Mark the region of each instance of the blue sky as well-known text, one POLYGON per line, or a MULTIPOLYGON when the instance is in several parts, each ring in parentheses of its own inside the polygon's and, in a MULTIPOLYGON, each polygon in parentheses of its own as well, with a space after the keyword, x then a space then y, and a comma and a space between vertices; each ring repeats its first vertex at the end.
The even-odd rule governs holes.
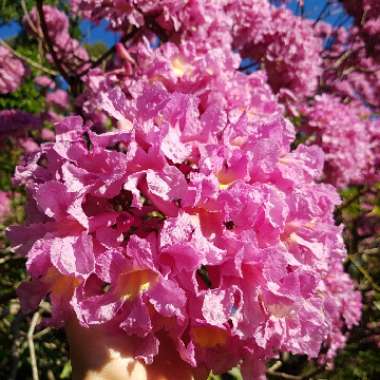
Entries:
MULTIPOLYGON (((92 43, 101 41, 111 48, 114 44, 118 41, 119 37, 118 33, 114 33, 108 30, 107 29, 107 23, 104 19, 98 26, 86 20, 85 20, 80 23, 80 28, 82 32, 85 37, 83 41, 86 43, 92 43)), ((21 31, 21 26, 16 22, 11 22, 0 27, 0 38, 6 39, 14 37, 21 31)))

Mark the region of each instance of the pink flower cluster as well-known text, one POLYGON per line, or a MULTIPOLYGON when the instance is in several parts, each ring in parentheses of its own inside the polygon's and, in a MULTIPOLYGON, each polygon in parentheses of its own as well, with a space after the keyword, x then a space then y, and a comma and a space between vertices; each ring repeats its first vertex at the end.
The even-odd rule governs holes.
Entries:
POLYGON ((283 8, 277 8, 268 4, 267 0, 241 0, 235 2, 234 35, 234 46, 240 50, 243 57, 248 57, 261 64, 268 77, 268 81, 275 92, 284 91, 290 91, 300 98, 314 94, 317 88, 319 76, 322 72, 322 62, 321 58, 322 46, 322 40, 316 34, 311 21, 295 16, 290 10, 283 8))
POLYGON ((0 44, 0 94, 6 94, 15 91, 19 87, 26 72, 25 68, 21 60, 15 57, 10 50, 0 44))
POLYGON ((339 96, 343 99, 351 99, 370 107, 374 110, 380 109, 380 101, 379 97, 380 89, 380 62, 375 59, 368 51, 359 28, 353 27, 348 31, 343 28, 335 30, 326 24, 320 24, 317 29, 325 37, 334 40, 332 47, 325 53, 323 63, 324 69, 322 81, 324 90, 339 96))
POLYGON ((205 367, 221 373, 240 363, 246 379, 265 378, 265 361, 284 350, 317 358, 322 344, 331 345, 330 354, 345 341, 340 329, 358 323, 361 308, 360 297, 343 271, 345 252, 340 227, 335 225, 332 213, 340 198, 332 186, 316 183, 323 170, 323 154, 319 148, 302 146, 291 152, 290 144, 294 138, 293 126, 282 115, 282 110, 261 74, 246 75, 225 68, 236 66, 233 56, 224 55, 223 50, 212 51, 200 60, 189 53, 170 44, 154 53, 152 68, 142 66, 143 74, 126 81, 125 92, 117 86, 107 88, 99 94, 98 107, 119 122, 120 130, 97 134, 77 116, 69 117, 58 124, 55 142, 43 144, 40 151, 27 159, 16 170, 16 180, 26 185, 29 194, 28 217, 25 225, 11 228, 9 235, 15 247, 27 257, 27 268, 32 280, 20 286, 19 291, 25 310, 36 308, 43 297, 49 297, 52 307, 52 323, 60 326, 72 312, 84 327, 104 324, 134 339, 134 356, 150 364, 159 351, 161 333, 173 340, 182 359, 194 367, 205 367))
POLYGON ((325 164, 324 171, 326 181, 340 188, 351 184, 372 183, 379 179, 379 155, 380 142, 378 129, 379 125, 378 121, 370 120, 368 110, 358 103, 345 104, 341 102, 339 98, 325 94, 316 97, 312 105, 304 109, 304 114, 306 118, 307 132, 311 137, 310 142, 315 143, 321 147, 325 153, 325 164))
POLYGON ((43 141, 50 141, 55 139, 53 130, 42 128, 44 121, 52 122, 55 118, 49 113, 34 114, 16 109, 8 109, 6 110, 0 111, 0 149, 4 148, 4 145, 9 142, 14 143, 13 147, 17 147, 22 149, 24 153, 29 153, 39 151, 39 144, 43 141))
MULTIPOLYGON (((43 8, 48 33, 53 45, 57 57, 65 68, 72 70, 80 68, 84 68, 89 61, 89 57, 86 49, 81 46, 78 40, 71 38, 69 31, 69 21, 65 13, 54 7, 49 5, 44 5, 43 8)), ((26 16, 24 18, 24 24, 31 34, 40 37, 43 35, 38 13, 37 9, 33 8, 31 12, 26 16)), ((52 58, 49 53, 48 57, 51 62, 52 58)))
MULTIPOLYGON (((219 32, 223 31, 227 31, 226 27, 230 25, 231 21, 224 10, 224 6, 230 2, 229 0, 209 1, 211 0, 193 1, 181 1, 165 0, 161 1, 131 0, 71 0, 72 7, 74 12, 95 22, 99 22, 106 18, 110 23, 111 28, 124 32, 131 26, 155 33, 160 29, 159 36, 162 39, 178 39, 180 37, 197 35, 199 41, 202 46, 213 42, 219 32)), ((227 39, 219 42, 228 43, 227 39)))
POLYGON ((181 1, 148 2, 116 1, 110 2, 89 0, 72 0, 74 11, 95 21, 99 21, 104 17, 108 18, 112 26, 118 30, 125 31, 128 24, 138 27, 148 35, 153 33, 159 37, 162 42, 169 41, 178 44, 182 42, 192 42, 197 45, 197 50, 206 53, 210 48, 221 47, 238 50, 243 57, 248 57, 262 64, 262 68, 267 72, 269 83, 274 91, 291 91, 301 98, 313 94, 318 84, 318 78, 321 74, 321 63, 322 40, 316 35, 311 22, 295 16, 289 10, 272 6, 267 0, 263 0, 181 1))
POLYGON ((105 19, 109 21, 112 28, 118 30, 122 30, 131 25, 138 27, 144 26, 146 14, 159 22, 159 20, 169 28, 170 23, 172 27, 179 22, 173 16, 176 10, 180 10, 184 7, 186 2, 166 0, 158 2, 154 1, 134 0, 82 0, 71 0, 72 9, 76 13, 95 22, 99 22, 105 19))

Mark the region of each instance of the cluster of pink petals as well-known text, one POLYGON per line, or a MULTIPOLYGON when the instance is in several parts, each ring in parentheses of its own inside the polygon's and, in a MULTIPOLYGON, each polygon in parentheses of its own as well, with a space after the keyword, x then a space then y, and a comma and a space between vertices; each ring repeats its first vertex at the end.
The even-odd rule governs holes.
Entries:
POLYGON ((26 71, 22 61, 15 57, 10 50, 0 44, 0 94, 6 94, 15 91, 20 85, 24 76, 26 71))
MULTIPOLYGON (((227 31, 226 27, 231 26, 231 21, 225 12, 223 7, 228 4, 231 0, 224 0, 214 1, 206 0, 196 1, 192 0, 188 1, 178 0, 149 1, 143 0, 114 0, 110 1, 102 0, 71 0, 73 11, 78 14, 95 22, 99 22, 104 19, 109 20, 111 28, 124 32, 131 26, 156 32, 159 27, 163 33, 158 36, 163 39, 178 39, 179 36, 188 38, 193 35, 197 36, 199 42, 203 45, 208 44, 210 40, 215 42, 214 36, 222 31, 227 31)), ((228 43, 228 41, 220 39, 220 42, 228 43)))
POLYGON ((370 121, 368 110, 358 103, 344 104, 339 98, 325 94, 316 97, 312 105, 307 107, 303 111, 306 118, 307 132, 311 137, 309 141, 318 145, 323 149, 325 156, 324 172, 326 181, 340 188, 351 184, 370 183, 379 179, 380 169, 378 156, 380 144, 378 128, 379 124, 377 120, 370 121))
POLYGON ((127 49, 121 44, 117 45, 116 69, 104 73, 101 69, 92 70, 85 78, 86 90, 77 100, 77 105, 82 108, 86 117, 97 126, 104 125, 107 116, 112 116, 117 122, 119 128, 128 128, 129 122, 125 126, 124 118, 117 115, 106 113, 104 103, 105 95, 113 86, 119 86, 125 93, 134 98, 141 94, 145 81, 162 83, 170 90, 176 89, 183 92, 195 94, 205 90, 212 80, 218 80, 218 89, 224 89, 229 80, 232 80, 233 71, 238 69, 240 60, 238 55, 232 53, 229 49, 215 48, 211 49, 205 54, 199 54, 199 46, 194 40, 178 45, 168 42, 155 49, 151 48, 148 40, 144 39, 143 41, 127 49))
POLYGON ((260 73, 247 76, 233 69, 238 65, 234 55, 217 48, 198 60, 191 44, 179 47, 168 44, 154 52, 139 50, 134 59, 146 62, 135 77, 131 74, 122 88, 107 85, 107 79, 92 84, 103 88, 96 101, 97 107, 118 122, 119 130, 96 135, 79 117, 68 117, 56 126, 56 142, 43 144, 40 151, 27 158, 16 170, 16 180, 27 187, 29 198, 26 224, 9 230, 9 236, 20 254, 26 254, 28 271, 32 279, 19 287, 24 310, 33 310, 47 296, 52 304, 52 324, 60 325, 73 312, 82 326, 106 325, 133 339, 134 356, 150 364, 158 353, 162 334, 172 339, 182 360, 194 367, 205 367, 221 373, 240 363, 246 379, 265 378, 265 361, 284 351, 318 357, 322 344, 330 345, 332 352, 345 340, 340 328, 356 324, 360 316, 360 296, 342 270, 345 250, 341 235, 342 228, 335 225, 332 213, 340 199, 333 187, 315 182, 322 174, 323 154, 318 147, 300 146, 291 152, 294 130, 260 73))
POLYGON ((126 31, 126 25, 133 25, 145 33, 154 33, 160 38, 161 42, 170 41, 174 43, 190 41, 196 44, 198 51, 207 52, 208 48, 220 47, 237 49, 242 55, 260 63, 267 73, 269 83, 275 92, 282 90, 295 92, 299 98, 312 94, 316 90, 321 69, 322 39, 316 36, 311 22, 293 15, 289 10, 272 6, 267 0, 177 1, 150 2, 115 1, 111 2, 88 0, 73 0, 73 9, 96 22, 107 16, 114 28, 122 31, 126 31))
POLYGON ((2 224, 11 214, 11 201, 10 197, 8 193, 3 191, 0 191, 0 224, 2 224))
MULTIPOLYGON (((110 87, 117 85, 122 81, 111 71, 105 72, 98 68, 90 71, 87 75, 83 77, 84 85, 84 90, 75 100, 76 107, 82 109, 82 114, 87 120, 93 124, 93 129, 98 130, 103 130, 104 125, 106 125, 108 118, 108 114, 104 111, 100 105, 102 96, 102 93, 107 92, 110 87)), ((121 70, 120 75, 121 78, 125 79, 125 70, 121 70)))
POLYGON ((283 8, 277 8, 268 4, 266 0, 241 0, 235 3, 234 44, 241 52, 243 57, 248 57, 261 64, 267 73, 269 82, 272 88, 276 93, 282 90, 291 91, 300 98, 314 94, 318 85, 318 79, 322 72, 322 63, 321 56, 322 48, 322 40, 316 34, 311 21, 295 16, 290 10, 283 8))
POLYGON ((109 21, 112 28, 118 30, 122 30, 131 25, 138 27, 144 26, 147 17, 151 17, 158 22, 162 23, 169 27, 175 28, 179 21, 174 17, 174 13, 184 8, 186 1, 180 1, 166 0, 162 1, 128 0, 71 0, 72 11, 79 14, 83 17, 90 19, 95 22, 99 22, 105 19, 109 21))
POLYGON ((323 65, 324 70, 322 80, 324 90, 339 96, 343 99, 350 99, 361 102, 365 105, 370 107, 374 110, 380 109, 380 62, 375 59, 368 51, 359 29, 355 26, 348 31, 342 27, 335 31, 329 24, 319 23, 317 27, 318 33, 324 38, 335 40, 330 49, 324 54, 323 65))
MULTIPOLYGON (((49 5, 44 5, 43 8, 48 33, 53 45, 54 51, 64 68, 67 68, 72 70, 80 68, 84 69, 90 60, 86 49, 81 46, 78 40, 71 38, 69 31, 69 21, 65 13, 54 7, 49 5)), ((42 28, 40 24, 38 12, 36 8, 33 8, 31 12, 23 18, 24 23, 29 32, 34 35, 41 37, 43 34, 42 28)), ((52 61, 53 59, 49 53, 48 58, 52 61)))

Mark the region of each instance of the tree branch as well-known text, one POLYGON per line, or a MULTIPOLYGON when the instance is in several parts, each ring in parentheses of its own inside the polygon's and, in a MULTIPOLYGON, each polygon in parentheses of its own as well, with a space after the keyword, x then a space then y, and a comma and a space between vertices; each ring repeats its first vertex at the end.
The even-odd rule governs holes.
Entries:
POLYGON ((272 367, 268 369, 266 373, 271 376, 287 380, 307 380, 312 379, 310 378, 323 370, 323 368, 316 368, 309 371, 303 374, 297 375, 293 375, 283 372, 278 372, 274 369, 271 369, 275 367, 279 368, 282 364, 280 361, 275 363, 272 367))
POLYGON ((55 65, 57 69, 64 79, 71 85, 72 85, 72 80, 71 76, 67 73, 66 72, 59 59, 54 48, 53 42, 50 38, 48 28, 46 22, 44 13, 43 8, 43 0, 37 0, 37 8, 44 39, 48 47, 48 49, 53 59, 55 65))
POLYGON ((287 380, 301 380, 304 378, 301 376, 288 374, 283 372, 278 372, 270 370, 267 370, 267 375, 287 380))
POLYGON ((18 52, 14 49, 7 43, 4 40, 0 39, 0 44, 2 45, 8 49, 17 57, 27 63, 31 66, 50 75, 54 75, 54 76, 58 75, 58 72, 54 70, 45 67, 36 62, 29 58, 24 56, 18 52))

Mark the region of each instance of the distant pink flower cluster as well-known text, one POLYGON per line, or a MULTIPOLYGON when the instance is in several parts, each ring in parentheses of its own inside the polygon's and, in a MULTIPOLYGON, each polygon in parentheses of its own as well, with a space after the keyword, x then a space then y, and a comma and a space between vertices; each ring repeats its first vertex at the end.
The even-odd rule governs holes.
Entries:
POLYGON ((118 31, 125 32, 131 26, 156 32, 158 27, 163 31, 163 35, 158 36, 161 38, 177 38, 184 35, 189 36, 194 34, 199 37, 203 35, 204 39, 198 38, 198 41, 203 45, 214 39, 215 31, 223 29, 231 22, 225 12, 223 7, 229 3, 229 0, 209 1, 211 0, 193 1, 177 1, 169 0, 157 1, 135 0, 71 0, 73 11, 95 22, 99 22, 106 19, 110 22, 110 27, 118 31))
POLYGON ((0 145, 6 138, 13 137, 20 137, 24 136, 26 132, 30 129, 35 129, 41 127, 41 119, 40 117, 24 111, 13 109, 6 110, 0 111, 0 145))
POLYGON ((379 179, 379 153, 380 143, 378 127, 380 123, 370 120, 368 110, 358 104, 343 104, 339 98, 325 94, 316 97, 312 105, 305 110, 308 132, 312 137, 311 142, 319 145, 325 153, 325 166, 324 171, 327 181, 340 188, 352 184, 371 183, 379 179))
POLYGON ((342 0, 348 12, 353 15, 355 19, 355 23, 359 29, 360 33, 366 44, 367 52, 378 61, 380 61, 380 3, 376 0, 342 0))
POLYGON ((240 363, 245 379, 265 378, 265 361, 283 350, 317 357, 322 344, 330 345, 329 357, 344 344, 343 325, 349 328, 360 320, 360 297, 342 266, 345 255, 340 226, 335 226, 332 214, 339 197, 332 186, 314 182, 322 175, 323 155, 319 148, 302 145, 292 152, 289 146, 294 137, 293 127, 282 115, 282 110, 261 74, 246 75, 226 68, 235 66, 233 56, 224 55, 223 50, 210 51, 203 59, 192 58, 188 51, 169 45, 140 59, 152 59, 153 67, 143 66, 140 79, 131 77, 123 90, 113 85, 99 94, 98 107, 119 122, 120 130, 96 135, 79 117, 70 117, 58 124, 55 142, 41 145, 41 151, 28 158, 16 169, 16 181, 27 185, 29 200, 26 225, 12 228, 8 235, 19 252, 27 255, 27 268, 32 280, 23 284, 19 289, 24 309, 32 310, 48 295, 53 308, 51 323, 60 325, 72 311, 83 327, 104 324, 133 339, 134 356, 150 364, 159 351, 161 333, 173 340, 182 359, 194 367, 205 367, 220 373, 240 363))
POLYGON ((46 102, 50 105, 55 106, 63 110, 67 109, 69 105, 69 97, 67 92, 61 89, 57 89, 53 91, 46 94, 46 102))
MULTIPOLYGON (((44 5, 43 7, 48 34, 53 44, 55 53, 65 68, 69 68, 72 70, 85 67, 89 60, 89 57, 86 49, 81 46, 78 40, 72 38, 69 33, 69 21, 65 13, 54 7, 49 5, 44 5)), ((30 33, 41 37, 43 35, 38 13, 37 9, 33 8, 32 10, 23 20, 26 27, 30 33)), ((48 57, 52 62, 52 58, 49 53, 48 57)))
POLYGON ((25 68, 21 60, 15 57, 10 50, 5 47, 0 45, 0 94, 6 94, 15 91, 19 87, 26 72, 25 68))
POLYGON ((39 146, 37 142, 27 134, 31 130, 38 130, 42 125, 42 116, 33 114, 19 110, 13 109, 8 109, 6 110, 0 111, 0 149, 7 140, 11 139, 26 153, 34 152, 39 150, 39 146))
POLYGON ((177 11, 182 10, 186 5, 187 1, 179 1, 165 0, 161 1, 129 0, 75 0, 71 0, 71 4, 74 12, 78 13, 82 16, 97 22, 107 19, 110 23, 112 28, 120 30, 131 25, 138 27, 144 26, 146 17, 150 17, 168 29, 178 29, 179 22, 174 15, 177 11))
POLYGON ((343 99, 347 98, 355 100, 355 104, 359 102, 375 110, 380 108, 380 62, 375 59, 367 49, 361 33, 357 27, 353 27, 348 31, 344 28, 335 30, 327 24, 320 23, 317 28, 319 33, 325 37, 335 40, 332 46, 325 54, 323 62, 324 70, 322 80, 324 84, 324 89, 328 92, 333 93, 343 99))
POLYGON ((270 85, 276 93, 282 90, 291 90, 298 98, 314 94, 318 85, 318 79, 322 72, 322 61, 321 57, 322 47, 322 40, 316 34, 312 26, 312 22, 296 16, 289 10, 284 8, 277 8, 268 4, 267 0, 240 0, 235 3, 234 44, 240 51, 243 57, 249 57, 260 64, 267 74, 270 85))

